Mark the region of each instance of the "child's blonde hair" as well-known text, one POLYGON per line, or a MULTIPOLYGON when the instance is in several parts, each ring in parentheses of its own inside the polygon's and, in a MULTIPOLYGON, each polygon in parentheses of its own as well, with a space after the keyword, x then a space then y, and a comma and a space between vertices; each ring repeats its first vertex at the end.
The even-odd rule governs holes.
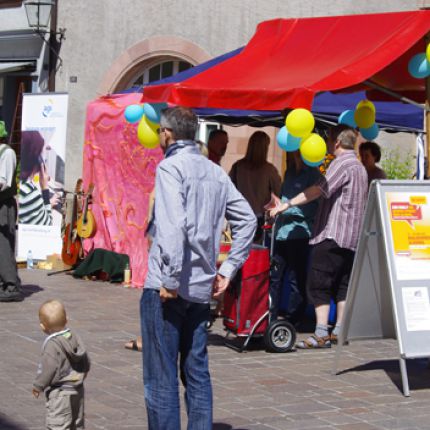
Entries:
POLYGON ((42 304, 39 310, 39 320, 45 327, 47 329, 54 332, 64 329, 67 323, 66 311, 64 305, 60 301, 56 300, 49 300, 42 304))

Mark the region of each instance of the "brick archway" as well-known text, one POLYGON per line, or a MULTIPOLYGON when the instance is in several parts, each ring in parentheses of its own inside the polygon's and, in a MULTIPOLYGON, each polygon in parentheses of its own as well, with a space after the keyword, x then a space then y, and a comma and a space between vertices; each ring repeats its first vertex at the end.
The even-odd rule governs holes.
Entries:
POLYGON ((194 65, 199 64, 210 59, 209 54, 200 47, 192 42, 178 37, 170 36, 158 36, 141 41, 128 49, 115 60, 104 76, 98 90, 98 94, 109 94, 121 89, 125 82, 128 82, 138 69, 142 69, 150 66, 155 60, 166 59, 176 59, 186 61, 194 65))

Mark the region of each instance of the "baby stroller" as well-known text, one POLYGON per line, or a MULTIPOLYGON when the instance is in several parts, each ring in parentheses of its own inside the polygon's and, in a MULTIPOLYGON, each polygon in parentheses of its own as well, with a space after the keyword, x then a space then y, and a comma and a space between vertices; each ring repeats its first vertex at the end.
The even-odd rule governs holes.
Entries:
POLYGON ((223 324, 227 332, 226 339, 231 334, 244 338, 243 344, 239 347, 226 340, 226 345, 240 352, 245 351, 252 337, 264 337, 264 342, 268 351, 281 353, 291 351, 295 343, 296 337, 296 331, 293 325, 286 320, 275 319, 271 317, 270 308, 271 299, 269 286, 271 273, 278 268, 273 258, 276 219, 272 226, 266 223, 263 227, 263 245, 253 245, 248 258, 241 269, 232 281, 224 296, 223 324), (268 241, 271 247, 264 246, 268 241), (270 240, 267 239, 270 234, 270 240))

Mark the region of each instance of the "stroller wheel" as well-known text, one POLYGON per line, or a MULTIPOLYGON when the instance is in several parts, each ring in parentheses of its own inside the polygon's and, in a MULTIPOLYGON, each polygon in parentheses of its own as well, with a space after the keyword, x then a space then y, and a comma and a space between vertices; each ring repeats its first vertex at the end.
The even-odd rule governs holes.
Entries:
POLYGON ((264 336, 264 341, 267 349, 272 352, 282 353, 290 351, 293 347, 295 343, 296 339, 296 331, 294 327, 290 322, 282 320, 278 320, 271 323, 267 329, 264 336))

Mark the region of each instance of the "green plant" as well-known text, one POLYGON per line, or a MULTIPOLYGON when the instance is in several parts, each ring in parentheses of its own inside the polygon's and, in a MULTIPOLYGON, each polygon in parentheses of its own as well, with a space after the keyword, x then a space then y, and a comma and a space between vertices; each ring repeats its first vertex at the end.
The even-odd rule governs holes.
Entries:
POLYGON ((415 163, 413 155, 409 152, 402 152, 396 148, 385 152, 384 157, 381 162, 381 166, 387 175, 387 179, 411 179, 414 174, 415 163))

